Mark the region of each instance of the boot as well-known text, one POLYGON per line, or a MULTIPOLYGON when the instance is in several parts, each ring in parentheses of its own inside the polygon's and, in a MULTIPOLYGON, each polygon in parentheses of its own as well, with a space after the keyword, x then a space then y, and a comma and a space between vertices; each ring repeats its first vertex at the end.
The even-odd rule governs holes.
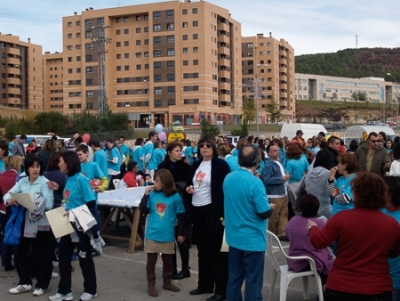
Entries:
POLYGON ((173 285, 171 281, 172 277, 172 264, 171 255, 163 254, 162 253, 163 265, 163 281, 164 281, 163 285, 163 289, 169 290, 175 292, 179 292, 180 290, 177 286, 173 285))
POLYGON ((155 270, 155 266, 157 259, 157 254, 150 254, 149 252, 146 268, 148 287, 147 292, 148 290, 148 295, 154 297, 158 297, 159 295, 155 285, 156 281, 155 270))
POLYGON ((191 276, 190 273, 190 268, 188 267, 184 267, 186 268, 182 268, 182 270, 178 273, 172 276, 174 277, 171 278, 178 280, 184 279, 185 278, 189 278, 191 276))

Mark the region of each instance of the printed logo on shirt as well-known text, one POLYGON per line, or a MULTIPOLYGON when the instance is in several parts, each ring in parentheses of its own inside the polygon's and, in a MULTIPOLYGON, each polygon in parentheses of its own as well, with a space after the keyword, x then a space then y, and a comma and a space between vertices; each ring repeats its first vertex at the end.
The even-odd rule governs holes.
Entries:
POLYGON ((203 184, 204 178, 206 177, 206 173, 199 171, 196 176, 196 181, 199 187, 203 184))
POLYGON ((167 205, 158 201, 156 205, 156 210, 157 212, 160 216, 161 219, 165 214, 165 210, 166 212, 167 205))
POLYGON ((64 192, 64 197, 62 201, 62 203, 66 204, 67 202, 68 204, 70 193, 70 192, 67 188, 64 192))

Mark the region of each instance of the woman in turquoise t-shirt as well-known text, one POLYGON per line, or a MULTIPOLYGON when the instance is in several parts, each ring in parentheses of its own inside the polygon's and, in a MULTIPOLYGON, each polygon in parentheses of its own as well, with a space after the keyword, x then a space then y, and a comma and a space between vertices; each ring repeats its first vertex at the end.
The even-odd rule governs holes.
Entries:
POLYGON ((158 292, 155 286, 155 266, 157 261, 158 253, 162 253, 164 289, 177 292, 179 288, 172 284, 172 254, 174 253, 175 229, 176 220, 178 219, 178 243, 183 243, 185 238, 183 233, 184 219, 184 206, 175 184, 174 179, 170 171, 166 169, 158 169, 154 175, 154 186, 148 186, 142 199, 139 207, 141 212, 148 214, 148 218, 145 235, 145 248, 144 250, 147 254, 147 263, 146 267, 148 286, 148 294, 153 297, 158 296, 158 292))

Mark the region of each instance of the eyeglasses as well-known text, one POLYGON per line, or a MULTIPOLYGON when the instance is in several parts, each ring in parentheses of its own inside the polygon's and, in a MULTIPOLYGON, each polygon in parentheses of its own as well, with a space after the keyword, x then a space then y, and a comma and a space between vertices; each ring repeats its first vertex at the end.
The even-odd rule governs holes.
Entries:
POLYGON ((201 143, 197 146, 200 148, 206 147, 207 148, 211 148, 212 146, 212 144, 210 143, 201 143))
POLYGON ((377 143, 381 141, 379 140, 371 140, 370 139, 371 143, 377 143))

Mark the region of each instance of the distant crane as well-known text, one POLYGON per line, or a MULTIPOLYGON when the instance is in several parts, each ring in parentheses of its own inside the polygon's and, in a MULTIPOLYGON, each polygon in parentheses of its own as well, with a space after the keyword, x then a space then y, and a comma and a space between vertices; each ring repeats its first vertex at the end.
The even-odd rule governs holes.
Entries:
POLYGON ((358 49, 358 34, 356 34, 355 37, 355 48, 358 49))

